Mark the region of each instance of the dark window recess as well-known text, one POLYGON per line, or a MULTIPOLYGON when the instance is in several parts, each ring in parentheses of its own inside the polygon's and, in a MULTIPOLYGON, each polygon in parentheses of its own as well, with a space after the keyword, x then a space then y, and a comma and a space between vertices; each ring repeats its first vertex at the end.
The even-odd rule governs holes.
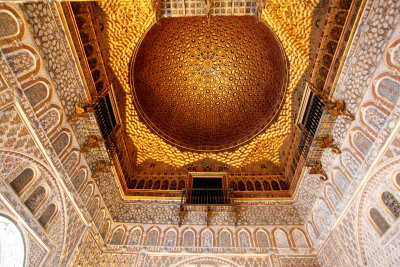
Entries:
POLYGON ((193 177, 193 188, 190 195, 190 201, 189 199, 190 204, 224 204, 224 196, 222 188, 222 178, 197 178, 193 177))
POLYGON ((222 189, 222 178, 198 178, 194 177, 193 180, 193 188, 197 188, 210 189, 210 188, 217 189, 222 189))
POLYGON ((303 119, 303 124, 305 128, 313 138, 315 134, 319 124, 323 112, 324 104, 320 99, 319 97, 313 94, 311 94, 309 100, 307 104, 306 116, 303 119))
POLYGON ((319 97, 312 93, 311 93, 307 102, 307 108, 304 116, 301 123, 303 127, 303 131, 300 137, 298 148, 300 153, 304 156, 307 155, 313 139, 318 128, 323 112, 324 104, 319 97))
POLYGON ((105 140, 105 143, 108 151, 111 155, 115 155, 115 153, 119 154, 118 144, 118 140, 116 135, 114 129, 116 125, 116 121, 109 95, 107 94, 98 102, 94 108, 96 116, 100 129, 102 135, 105 140))
POLYGON ((109 95, 107 94, 106 96, 101 99, 95 107, 95 112, 97 120, 99 124, 102 135, 104 139, 107 139, 113 131, 113 130, 116 125, 116 121, 112 107, 109 95))

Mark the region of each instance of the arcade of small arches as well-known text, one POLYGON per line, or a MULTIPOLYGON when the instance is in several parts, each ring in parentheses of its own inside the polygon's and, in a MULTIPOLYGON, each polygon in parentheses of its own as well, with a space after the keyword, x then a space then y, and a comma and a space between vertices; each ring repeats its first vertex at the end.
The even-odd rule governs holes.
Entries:
POLYGON ((252 230, 247 227, 239 227, 235 228, 229 227, 216 227, 206 228, 199 226, 183 227, 179 228, 173 227, 167 227, 145 226, 136 226, 128 227, 125 225, 117 225, 105 237, 111 245, 121 245, 154 247, 171 247, 175 248, 196 247, 203 247, 216 248, 220 247, 231 248, 248 248, 252 247, 263 248, 301 248, 305 249, 311 247, 311 242, 303 230, 297 227, 273 228, 257 227, 252 230))
POLYGON ((399 203, 400 195, 400 172, 393 175, 392 183, 391 183, 389 188, 386 188, 386 191, 378 191, 375 196, 376 201, 375 205, 372 205, 366 208, 367 214, 369 221, 378 235, 381 237, 392 227, 390 223, 396 224, 397 220, 400 216, 400 201, 399 203))
POLYGON ((230 188, 231 188, 235 191, 274 191, 289 190, 288 186, 286 181, 282 180, 267 178, 251 177, 247 177, 249 178, 230 178, 228 181, 230 188))
MULTIPOLYGON (((369 205, 362 209, 362 217, 365 217, 371 227, 376 234, 376 236, 380 238, 392 228, 392 224, 398 225, 400 221, 396 220, 400 217, 400 172, 396 172, 388 177, 385 177, 390 186, 385 186, 384 189, 379 189, 369 193, 369 205)), ((328 184, 325 187, 325 198, 319 198, 317 202, 322 211, 322 212, 311 216, 312 220, 307 223, 307 230, 312 240, 316 240, 325 230, 325 225, 326 225, 330 215, 335 213, 336 209, 339 205, 342 197, 346 192, 344 186, 349 186, 348 180, 342 180, 341 184, 342 188, 338 192, 336 183, 334 186, 328 184)), ((340 179, 346 179, 341 172, 337 171, 335 177, 337 181, 340 179)))
POLYGON ((147 176, 146 178, 134 177, 137 179, 130 179, 127 183, 128 188, 131 189, 141 189, 164 190, 181 190, 186 187, 188 187, 187 182, 187 177, 179 179, 160 177, 148 178, 147 176))
MULTIPOLYGON (((246 177, 241 177, 228 175, 227 179, 227 188, 233 189, 233 191, 276 191, 289 190, 288 184, 285 180, 278 178, 264 177, 254 176, 246 177)), ((181 190, 184 188, 188 188, 190 179, 187 175, 184 175, 180 178, 176 176, 174 177, 167 177, 156 175, 148 177, 140 177, 143 175, 138 175, 134 178, 127 181, 127 185, 128 189, 134 189, 138 190, 142 189, 155 190, 181 190)))
POLYGON ((19 197, 23 200, 25 205, 28 209, 37 219, 42 226, 46 229, 52 221, 57 213, 57 209, 58 203, 51 191, 50 187, 47 183, 42 181, 39 177, 41 172, 33 167, 30 167, 25 169, 14 178, 10 180, 9 184, 14 190, 19 197))

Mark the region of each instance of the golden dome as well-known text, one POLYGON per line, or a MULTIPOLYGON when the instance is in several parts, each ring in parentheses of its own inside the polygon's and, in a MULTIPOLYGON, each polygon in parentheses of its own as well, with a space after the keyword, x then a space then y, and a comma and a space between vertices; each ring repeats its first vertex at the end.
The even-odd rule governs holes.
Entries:
POLYGON ((151 129, 168 142, 186 149, 198 151, 214 151, 232 148, 249 141, 267 127, 276 115, 283 101, 287 83, 288 69, 283 49, 273 31, 264 23, 258 23, 254 17, 212 17, 209 21, 204 17, 164 18, 160 24, 153 25, 142 41, 132 62, 131 76, 135 105, 141 118, 151 129))

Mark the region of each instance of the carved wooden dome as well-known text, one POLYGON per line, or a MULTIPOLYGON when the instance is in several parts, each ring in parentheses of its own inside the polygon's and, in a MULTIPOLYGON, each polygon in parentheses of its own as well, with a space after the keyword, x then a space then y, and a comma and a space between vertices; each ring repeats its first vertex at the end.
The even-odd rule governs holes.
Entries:
POLYGON ((208 21, 206 17, 164 18, 160 24, 156 24, 148 31, 137 50, 130 73, 134 94, 135 104, 140 116, 151 129, 168 142, 187 149, 199 151, 214 151, 232 148, 249 141, 269 125, 280 109, 286 88, 288 72, 286 59, 279 41, 273 32, 266 24, 257 22, 254 17, 222 17, 213 17, 208 21))

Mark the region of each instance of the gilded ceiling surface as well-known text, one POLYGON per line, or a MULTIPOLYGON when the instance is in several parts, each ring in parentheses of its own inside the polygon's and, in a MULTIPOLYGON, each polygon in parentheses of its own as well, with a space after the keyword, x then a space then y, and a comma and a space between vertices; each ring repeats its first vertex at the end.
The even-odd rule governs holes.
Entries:
POLYGON ((272 120, 279 110, 284 98, 288 71, 284 52, 273 32, 263 23, 258 23, 253 17, 229 16, 214 17, 209 21, 204 17, 183 17, 163 19, 159 24, 155 24, 146 35, 139 48, 131 72, 131 80, 134 91, 135 106, 150 128, 169 142, 180 147, 201 151, 210 151, 230 148, 243 144, 263 130, 272 120))
MULTIPOLYGON (((313 15, 319 0, 300 1, 296 0, 273 0, 267 1, 267 6, 263 11, 262 18, 272 29, 278 37, 285 51, 289 64, 289 83, 284 96, 284 101, 276 119, 267 128, 248 143, 240 146, 233 150, 218 152, 200 152, 183 151, 178 147, 167 142, 156 134, 140 120, 133 99, 129 80, 130 62, 135 49, 148 29, 155 22, 155 15, 150 1, 122 1, 106 0, 98 3, 104 14, 104 24, 108 38, 109 54, 109 65, 127 94, 126 125, 128 134, 137 148, 137 159, 139 164, 149 159, 160 161, 178 167, 206 158, 214 159, 233 167, 240 167, 267 159, 279 165, 279 152, 285 140, 289 135, 293 121, 293 92, 310 63, 309 51, 310 47, 310 35, 312 27, 313 15)), ((211 20, 216 18, 211 16, 211 20)))

